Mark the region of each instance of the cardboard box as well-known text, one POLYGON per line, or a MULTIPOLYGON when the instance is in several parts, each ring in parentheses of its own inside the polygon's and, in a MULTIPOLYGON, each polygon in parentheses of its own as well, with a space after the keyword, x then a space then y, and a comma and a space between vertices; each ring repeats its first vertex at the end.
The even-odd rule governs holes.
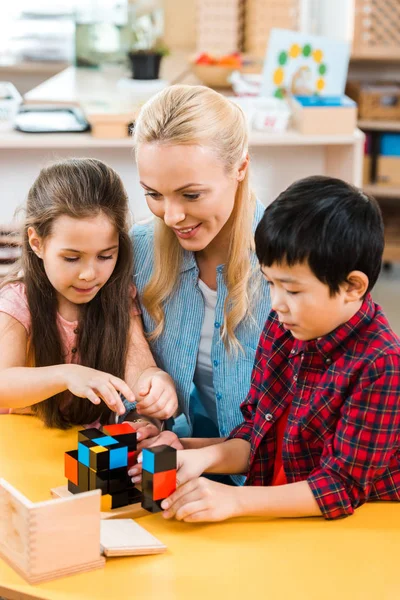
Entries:
POLYGON ((400 185, 400 156, 379 156, 377 164, 377 183, 384 185, 400 185))
POLYGON ((338 97, 294 96, 292 96, 291 103, 294 128, 305 135, 312 135, 353 134, 357 121, 357 104, 346 96, 338 97))

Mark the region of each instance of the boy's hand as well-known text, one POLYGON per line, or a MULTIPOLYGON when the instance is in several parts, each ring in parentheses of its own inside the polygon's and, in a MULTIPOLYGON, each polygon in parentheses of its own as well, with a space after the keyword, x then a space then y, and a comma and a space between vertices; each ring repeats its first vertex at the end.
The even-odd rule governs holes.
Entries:
POLYGON ((188 449, 190 450, 178 451, 177 454, 177 486, 180 486, 193 479, 197 478, 204 473, 208 466, 203 449, 188 449))
MULTIPOLYGON (((161 445, 168 445, 178 450, 182 450, 184 448, 176 434, 170 431, 160 431, 154 424, 138 421, 134 422, 128 422, 137 433, 137 439, 138 441, 137 450, 141 452, 145 448, 161 445)), ((142 464, 138 463, 128 470, 128 475, 132 477, 132 481, 134 484, 141 482, 142 464)))
POLYGON ((178 487, 177 490, 162 502, 161 506, 164 510, 163 517, 167 519, 174 517, 178 520, 188 522, 220 521, 240 515, 240 509, 238 499, 237 488, 219 483, 201 477, 192 480, 178 487))
POLYGON ((145 370, 138 379, 134 387, 137 395, 137 404, 136 411, 140 414, 157 418, 163 420, 171 417, 176 411, 178 407, 178 401, 175 386, 171 377, 166 372, 154 367, 152 367, 145 370))
POLYGON ((65 384, 67 389, 76 396, 87 399, 94 404, 99 404, 103 400, 111 410, 119 415, 124 414, 126 410, 120 397, 119 393, 123 394, 128 401, 135 402, 135 397, 132 391, 126 383, 119 378, 107 373, 84 366, 72 364, 62 365, 65 376, 65 384))

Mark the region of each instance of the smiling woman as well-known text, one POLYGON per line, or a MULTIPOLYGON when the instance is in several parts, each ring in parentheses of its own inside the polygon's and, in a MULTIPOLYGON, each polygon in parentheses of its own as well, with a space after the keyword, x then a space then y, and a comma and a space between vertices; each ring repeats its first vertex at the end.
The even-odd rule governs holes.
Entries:
MULTIPOLYGON (((144 105, 135 126, 134 140, 139 176, 150 209, 156 218, 150 225, 133 227, 132 236, 134 251, 134 280, 139 292, 145 329, 156 359, 176 382, 180 407, 173 428, 177 434, 219 440, 241 421, 240 406, 248 391, 255 350, 261 330, 270 310, 268 291, 259 270, 254 252, 253 233, 264 210, 250 189, 248 169, 249 165, 247 130, 245 118, 240 108, 219 94, 205 87, 181 85, 167 88, 144 105)), ((183 440, 186 446, 209 443, 210 439, 183 440)), ((170 443, 171 436, 161 434, 158 441, 170 443)))

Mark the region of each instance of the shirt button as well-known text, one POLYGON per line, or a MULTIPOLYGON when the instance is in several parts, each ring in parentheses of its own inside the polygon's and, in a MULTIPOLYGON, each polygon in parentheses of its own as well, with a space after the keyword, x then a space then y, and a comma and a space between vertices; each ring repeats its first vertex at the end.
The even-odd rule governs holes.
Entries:
POLYGON ((220 328, 220 323, 219 322, 215 322, 214 325, 214 326, 216 329, 220 328))
POLYGON ((214 360, 213 363, 216 368, 219 364, 220 363, 216 360, 214 360))
POLYGON ((75 333, 73 334, 78 334, 79 333, 79 329, 77 328, 75 328, 73 332, 75 333))
POLYGON ((329 358, 328 357, 325 361, 327 365, 330 365, 332 362, 333 361, 329 358))
POLYGON ((77 348, 75 347, 74 346, 71 350, 71 351, 74 355, 77 351, 77 348))
POLYGON ((297 381, 298 378, 297 375, 294 375, 293 377, 294 381, 297 381))
POLYGON ((305 359, 304 358, 304 353, 301 353, 301 360, 305 359))
POLYGON ((219 400, 221 400, 222 399, 222 395, 219 393, 216 394, 216 399, 219 400))
POLYGON ((292 349, 291 352, 291 354, 295 354, 296 350, 294 349, 292 349))
POLYGON ((265 416, 265 420, 268 422, 270 422, 273 418, 272 414, 268 413, 265 416))

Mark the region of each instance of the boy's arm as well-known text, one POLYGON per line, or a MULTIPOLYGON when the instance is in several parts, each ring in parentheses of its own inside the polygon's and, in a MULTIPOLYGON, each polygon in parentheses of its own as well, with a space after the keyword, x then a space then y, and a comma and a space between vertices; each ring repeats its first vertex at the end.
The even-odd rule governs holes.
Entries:
POLYGON ((353 514, 355 508, 367 501, 375 480, 385 472, 399 444, 400 420, 399 385, 400 355, 381 355, 361 373, 357 384, 343 406, 336 429, 326 441, 319 467, 312 472, 307 481, 325 518, 332 519, 353 514))
POLYGON ((230 474, 240 474, 248 472, 254 421, 260 396, 264 391, 262 385, 267 367, 267 356, 266 347, 268 343, 267 334, 268 329, 264 328, 257 349, 252 373, 250 389, 240 408, 245 420, 231 432, 227 440, 222 443, 218 443, 214 440, 210 440, 205 448, 205 440, 201 440, 200 445, 195 444, 196 440, 186 439, 182 441, 184 448, 198 448, 179 453, 180 469, 177 474, 181 484, 204 472, 230 474))

